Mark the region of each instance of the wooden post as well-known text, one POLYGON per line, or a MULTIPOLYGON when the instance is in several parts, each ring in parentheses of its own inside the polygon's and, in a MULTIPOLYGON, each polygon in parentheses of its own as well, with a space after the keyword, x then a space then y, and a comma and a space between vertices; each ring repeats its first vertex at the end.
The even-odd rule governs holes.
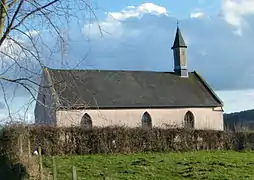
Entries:
POLYGON ((40 176, 40 180, 43 180, 43 172, 42 161, 41 148, 40 146, 38 150, 39 152, 38 151, 39 155, 39 164, 40 176))
POLYGON ((21 157, 23 154, 23 136, 21 135, 19 135, 19 153, 21 157))
POLYGON ((53 172, 52 170, 53 174, 53 180, 57 180, 57 173, 55 159, 53 155, 52 160, 52 168, 53 172))
POLYGON ((28 168, 30 166, 31 152, 31 146, 29 136, 28 138, 28 168))
POLYGON ((77 180, 77 177, 76 168, 77 167, 73 166, 72 171, 72 180, 77 180))

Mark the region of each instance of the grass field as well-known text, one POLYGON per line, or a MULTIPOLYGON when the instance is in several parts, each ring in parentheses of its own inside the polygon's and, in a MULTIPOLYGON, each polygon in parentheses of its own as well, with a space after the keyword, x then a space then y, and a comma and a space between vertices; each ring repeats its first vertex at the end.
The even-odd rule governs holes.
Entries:
MULTIPOLYGON (((75 165, 77 169, 78 180, 87 179, 91 180, 94 179, 132 179, 136 180, 155 179, 161 180, 166 179, 174 180, 189 179, 216 179, 220 180, 231 179, 239 180, 244 179, 254 179, 254 152, 224 152, 220 151, 210 152, 203 152, 173 153, 150 153, 144 154, 120 155, 97 155, 77 156, 55 157, 57 166, 57 177, 61 180, 67 180, 71 179, 72 166, 75 165)), ((52 166, 51 164, 52 160, 49 156, 43 159, 43 166, 50 171, 52 166)))

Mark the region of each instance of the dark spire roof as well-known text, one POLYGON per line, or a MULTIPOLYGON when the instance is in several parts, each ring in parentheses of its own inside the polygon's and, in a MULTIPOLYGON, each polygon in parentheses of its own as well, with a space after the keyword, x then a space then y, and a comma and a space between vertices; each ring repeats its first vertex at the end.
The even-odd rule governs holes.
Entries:
POLYGON ((185 43, 180 30, 178 26, 177 25, 177 29, 175 38, 173 46, 171 49, 182 47, 187 48, 186 44, 185 43))

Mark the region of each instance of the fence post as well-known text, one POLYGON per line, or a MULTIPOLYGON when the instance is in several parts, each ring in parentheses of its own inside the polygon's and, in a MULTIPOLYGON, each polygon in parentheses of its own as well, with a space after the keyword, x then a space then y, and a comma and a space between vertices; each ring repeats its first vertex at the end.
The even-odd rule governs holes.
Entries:
POLYGON ((43 172, 42 161, 41 148, 40 146, 38 150, 39 152, 39 164, 40 176, 40 180, 43 180, 43 172))
POLYGON ((52 159, 52 163, 53 173, 53 180, 57 180, 57 173, 55 159, 53 155, 52 159))
POLYGON ((77 180, 77 177, 76 168, 77 167, 73 166, 72 171, 72 180, 77 180))
POLYGON ((22 158, 23 152, 23 138, 21 137, 23 137, 20 133, 19 138, 19 154, 22 158))
POLYGON ((28 168, 30 166, 31 152, 31 146, 29 136, 28 138, 28 168))

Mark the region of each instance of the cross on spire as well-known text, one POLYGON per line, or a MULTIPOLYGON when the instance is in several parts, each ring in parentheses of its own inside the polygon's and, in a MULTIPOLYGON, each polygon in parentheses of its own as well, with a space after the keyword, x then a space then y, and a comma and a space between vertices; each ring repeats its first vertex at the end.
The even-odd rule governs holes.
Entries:
POLYGON ((177 21, 177 27, 179 27, 179 23, 180 23, 178 19, 177 21))

